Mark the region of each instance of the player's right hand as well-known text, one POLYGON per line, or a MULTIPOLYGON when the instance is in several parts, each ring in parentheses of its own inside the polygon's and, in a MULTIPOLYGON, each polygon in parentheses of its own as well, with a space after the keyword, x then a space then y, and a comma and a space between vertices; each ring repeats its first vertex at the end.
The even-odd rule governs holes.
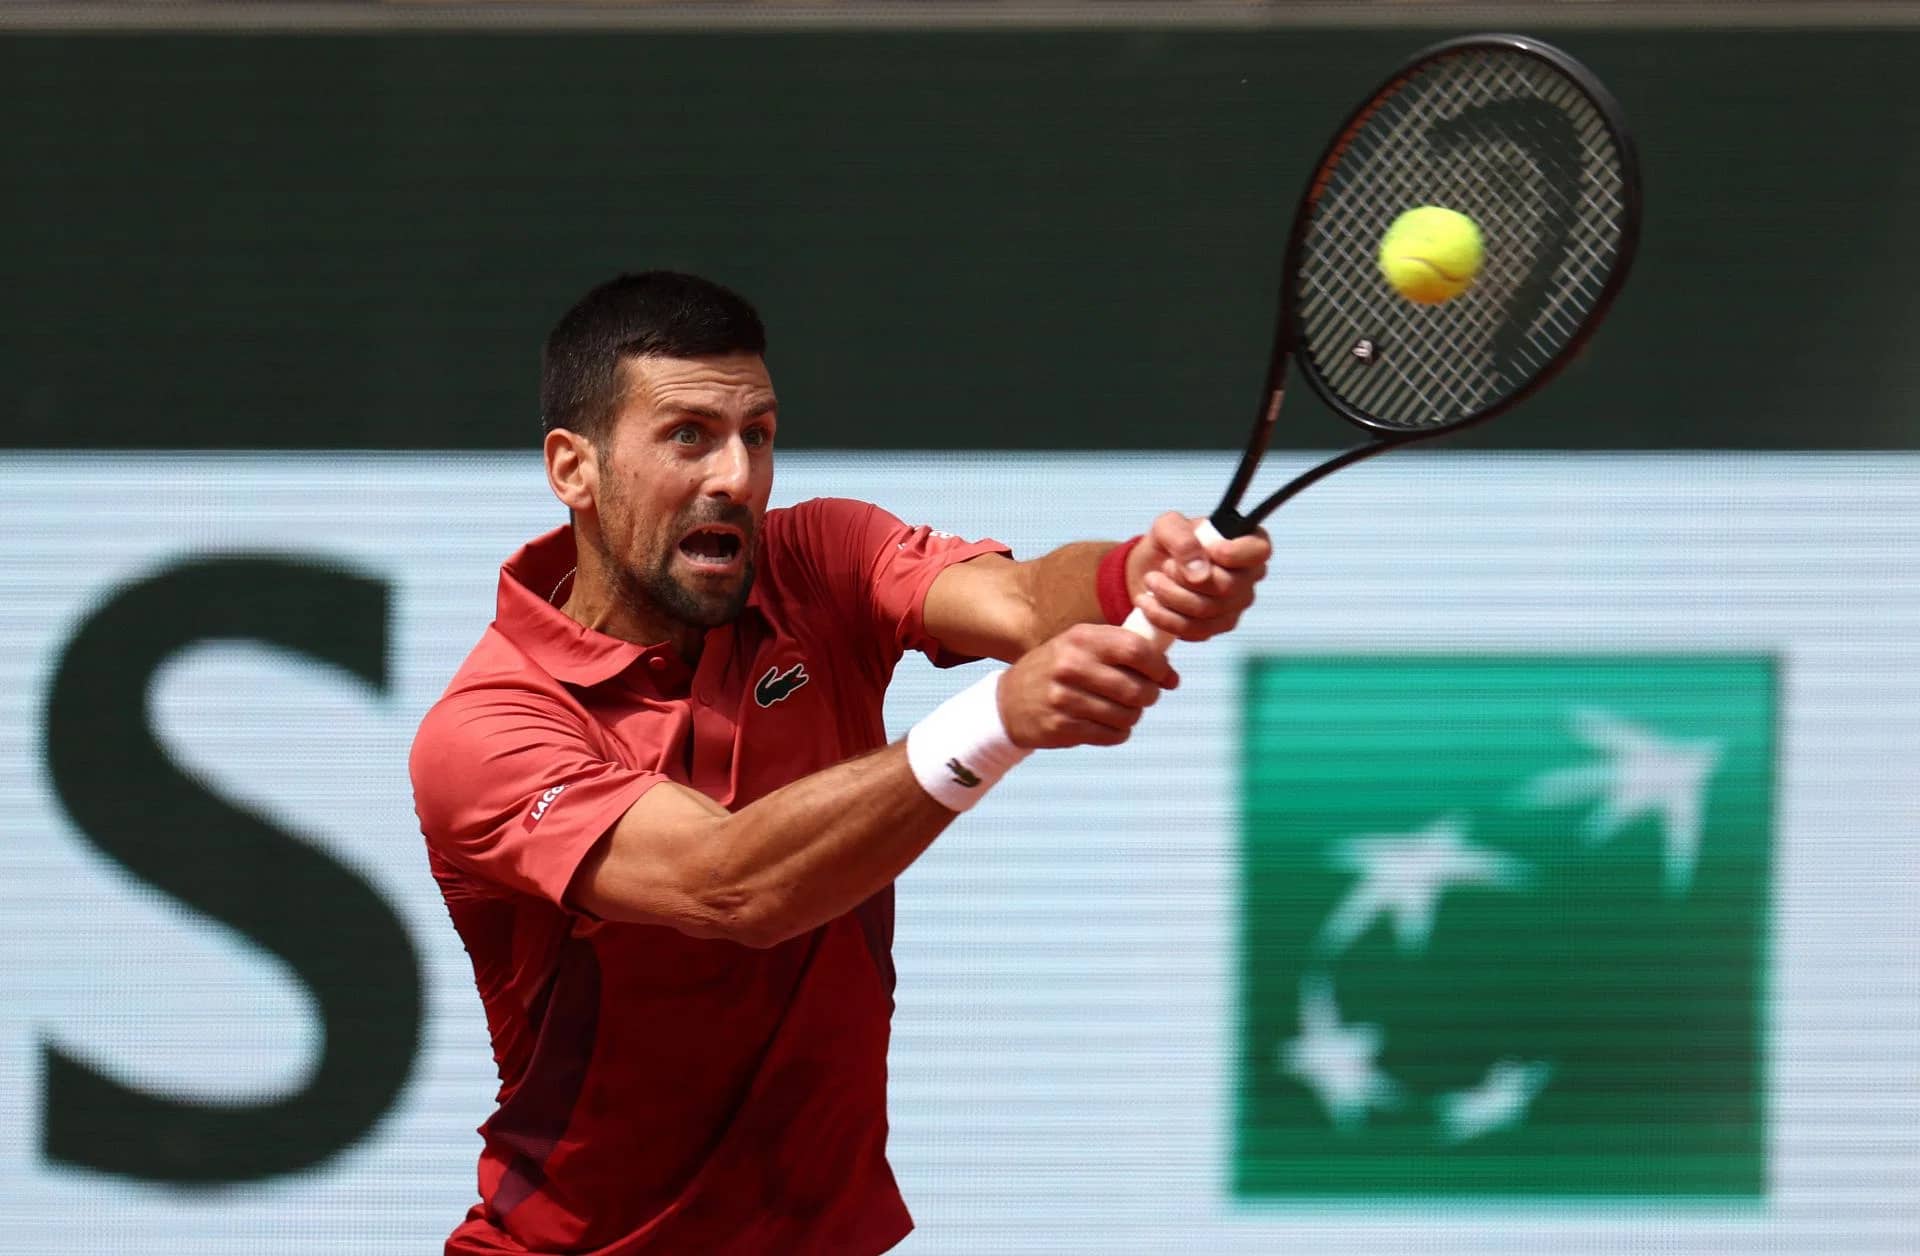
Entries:
POLYGON ((1180 682, 1165 656, 1144 639, 1118 626, 1078 623, 1023 655, 1001 679, 998 689, 999 712, 1008 735, 1015 744, 1030 749, 1093 745, 1116 745, 1126 741, 1145 708, 1180 682))

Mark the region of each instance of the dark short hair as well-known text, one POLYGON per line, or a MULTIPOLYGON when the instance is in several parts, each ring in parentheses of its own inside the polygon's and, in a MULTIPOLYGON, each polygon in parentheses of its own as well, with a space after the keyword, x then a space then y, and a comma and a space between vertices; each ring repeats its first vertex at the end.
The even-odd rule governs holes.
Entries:
POLYGON ((619 276, 593 288, 561 317, 547 338, 542 355, 541 408, 544 429, 566 428, 601 442, 619 402, 619 363, 626 358, 649 356, 695 358, 744 352, 765 356, 765 330, 754 307, 738 294, 712 281, 684 273, 657 270, 619 276))

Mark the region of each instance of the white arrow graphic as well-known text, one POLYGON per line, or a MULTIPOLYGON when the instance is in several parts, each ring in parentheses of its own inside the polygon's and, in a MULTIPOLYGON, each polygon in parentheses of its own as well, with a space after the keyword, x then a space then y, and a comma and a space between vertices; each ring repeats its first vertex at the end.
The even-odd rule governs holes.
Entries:
POLYGON ((1599 710, 1579 709, 1573 715, 1575 736, 1603 756, 1597 761, 1545 773, 1532 781, 1520 792, 1520 806, 1548 809, 1598 801, 1582 827, 1590 846, 1607 842, 1634 820, 1656 815, 1663 826, 1663 887, 1669 895, 1684 895, 1689 889, 1698 858, 1706 791, 1724 749, 1722 739, 1679 740, 1661 737, 1652 730, 1599 710))
POLYGON ((1360 878, 1323 925, 1316 942, 1324 951, 1339 954, 1366 932, 1380 915, 1389 915, 1401 950, 1424 949, 1429 942, 1440 897, 1453 885, 1478 885, 1512 890, 1524 884, 1529 873, 1525 862, 1501 851, 1466 841, 1464 825, 1455 818, 1443 818, 1414 833, 1358 836, 1339 843, 1331 856, 1335 865, 1358 873, 1360 878))
POLYGON ((1544 1088, 1552 1072, 1551 1066, 1539 1061, 1524 1063, 1509 1059, 1495 1063, 1478 1086, 1453 1092, 1437 1100, 1444 1141, 1451 1143, 1462 1142, 1518 1124, 1523 1120, 1533 1101, 1544 1088))
POLYGON ((1393 1107, 1398 1101, 1399 1089, 1375 1062, 1384 1040, 1378 1025, 1343 1025, 1330 985, 1323 977, 1302 981, 1300 1011, 1301 1034, 1281 1045, 1280 1069, 1313 1090, 1336 1128, 1347 1133, 1358 1127, 1371 1109, 1393 1107))

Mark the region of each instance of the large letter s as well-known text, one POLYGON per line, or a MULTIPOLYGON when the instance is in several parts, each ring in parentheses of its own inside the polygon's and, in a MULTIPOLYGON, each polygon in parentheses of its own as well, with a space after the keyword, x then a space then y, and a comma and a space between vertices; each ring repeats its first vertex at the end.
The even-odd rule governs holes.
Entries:
POLYGON ((261 1179, 311 1166, 354 1142, 384 1113, 408 1077, 418 1045, 422 1006, 420 963, 402 922, 366 882, 310 846, 204 789, 177 769, 154 737, 146 698, 156 669, 175 652, 203 640, 247 639, 296 650, 342 668, 385 690, 388 592, 384 582, 282 556, 237 556, 187 562, 120 589, 79 628, 58 665, 47 709, 46 750, 54 787, 77 826, 95 847, 143 880, 275 953, 300 975, 322 1010, 323 1058, 306 1089, 285 1099, 243 1106, 185 1102, 120 1085, 45 1042, 44 1150, 48 1159, 152 1181, 207 1184, 261 1179))

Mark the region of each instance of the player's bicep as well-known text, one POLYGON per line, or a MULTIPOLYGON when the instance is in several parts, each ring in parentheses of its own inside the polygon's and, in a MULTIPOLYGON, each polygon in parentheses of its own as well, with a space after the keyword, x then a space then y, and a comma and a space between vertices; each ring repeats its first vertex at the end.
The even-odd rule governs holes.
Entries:
POLYGON ((922 617, 927 634, 951 653, 1015 661, 1031 644, 1034 604, 1022 575, 1022 565, 1000 554, 988 553, 945 567, 927 590, 922 617))
POLYGON ((579 863, 567 891, 568 904, 606 920, 662 925, 696 937, 728 937, 737 921, 737 909, 722 878, 714 829, 729 813, 710 798, 675 782, 661 782, 628 807, 579 863))

